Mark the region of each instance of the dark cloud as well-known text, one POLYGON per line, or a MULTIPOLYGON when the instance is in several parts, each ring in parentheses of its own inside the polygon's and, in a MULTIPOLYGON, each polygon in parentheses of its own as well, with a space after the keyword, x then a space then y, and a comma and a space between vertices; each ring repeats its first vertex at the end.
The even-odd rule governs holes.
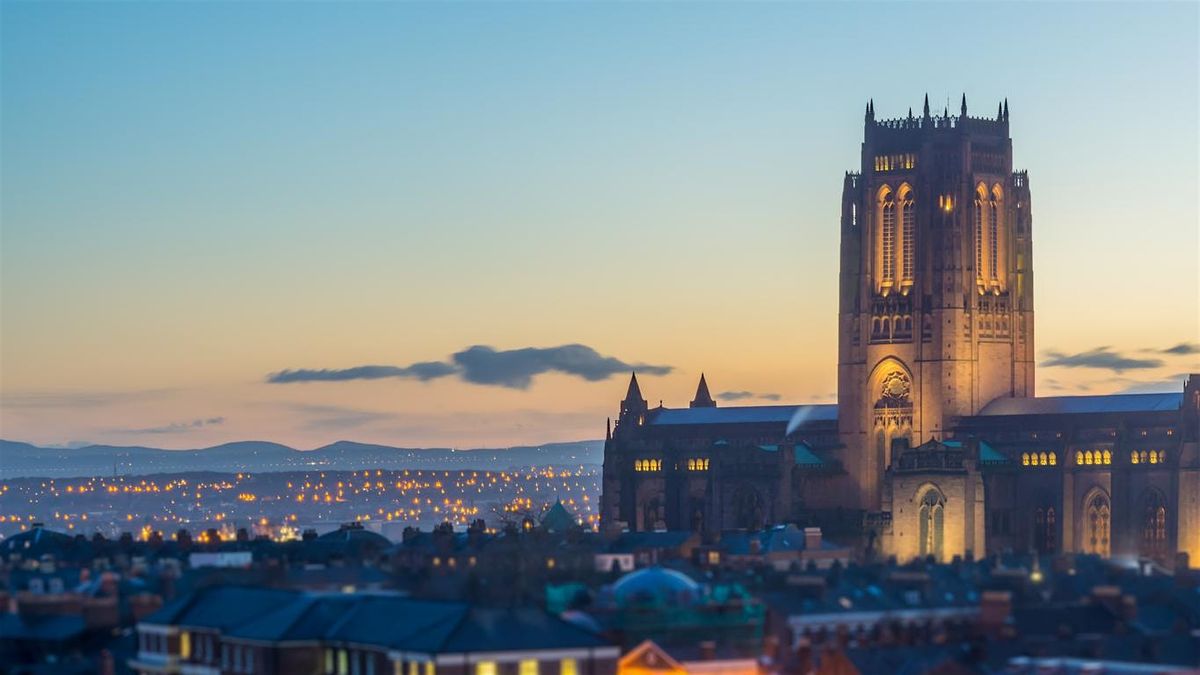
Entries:
POLYGON ((1168 348, 1160 350, 1159 353, 1173 355, 1183 355, 1200 354, 1200 343, 1192 343, 1184 342, 1168 348))
POLYGON ((671 371, 671 367, 627 363, 616 358, 603 356, 590 347, 578 344, 547 348, 527 348, 499 351, 487 346, 474 346, 453 355, 453 360, 461 369, 461 377, 467 382, 521 389, 527 388, 535 375, 551 372, 559 372, 580 377, 589 381, 601 381, 619 373, 626 373, 633 370, 652 375, 665 375, 671 371))
POLYGON ((1158 368, 1163 365, 1163 360, 1156 358, 1137 358, 1121 354, 1113 351, 1108 347, 1100 347, 1092 350, 1076 354, 1066 354, 1054 351, 1046 352, 1047 359, 1039 365, 1046 367, 1085 368, 1104 369, 1119 373, 1129 370, 1158 368))
POLYGON ((741 391, 729 391, 718 393, 715 398, 725 401, 735 401, 755 398, 764 400, 777 401, 783 397, 779 394, 775 393, 757 393, 743 390, 741 391))
POLYGON ((463 380, 470 383, 521 389, 529 388, 534 376, 549 372, 558 372, 597 382, 633 370, 652 375, 665 375, 673 369, 668 366, 629 363, 613 357, 602 356, 589 346, 574 344, 548 348, 527 348, 499 351, 487 346, 476 345, 454 354, 451 362, 423 362, 404 367, 380 365, 363 366, 338 370, 289 369, 269 374, 266 381, 270 383, 284 383, 395 378, 410 378, 425 381, 457 374, 463 380))
POLYGON ((196 419, 189 422, 182 422, 172 423, 165 426, 123 430, 127 433, 138 434, 165 434, 185 432, 190 431, 209 426, 221 425, 225 422, 225 417, 209 417, 196 419))
POLYGON ((345 369, 287 369, 267 375, 267 383, 321 382, 382 379, 389 378, 408 378, 426 381, 447 376, 456 372, 456 368, 452 365, 440 362, 421 362, 405 367, 378 365, 361 366, 345 369))

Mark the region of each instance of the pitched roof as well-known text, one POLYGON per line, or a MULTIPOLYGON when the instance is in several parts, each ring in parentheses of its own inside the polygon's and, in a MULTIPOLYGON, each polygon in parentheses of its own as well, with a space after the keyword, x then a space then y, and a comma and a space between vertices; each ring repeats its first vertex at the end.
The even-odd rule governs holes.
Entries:
POLYGON ((169 603, 145 619, 146 623, 198 627, 216 628, 224 631, 249 622, 267 613, 272 612, 294 601, 301 594, 291 590, 234 586, 218 586, 204 589, 169 603))
POLYGON ((812 405, 787 405, 687 408, 678 409, 660 408, 652 411, 649 424, 654 426, 683 425, 745 424, 763 423, 788 424, 795 418, 799 417, 803 423, 837 420, 837 404, 814 404, 812 405))
POLYGON ((1062 414, 1109 413, 1120 413, 1166 411, 1178 410, 1182 406, 1183 392, 1127 394, 1080 396, 1043 397, 1031 398, 1007 397, 993 400, 979 412, 978 416, 1037 415, 1062 414))
POLYGON ((555 503, 541 518, 541 525, 548 530, 553 531, 565 531, 571 529, 577 525, 576 520, 566 508, 559 499, 555 503))
POLYGON ((702 372, 698 385, 695 397, 690 404, 689 408, 711 407, 715 407, 716 403, 711 396, 704 374, 702 372))

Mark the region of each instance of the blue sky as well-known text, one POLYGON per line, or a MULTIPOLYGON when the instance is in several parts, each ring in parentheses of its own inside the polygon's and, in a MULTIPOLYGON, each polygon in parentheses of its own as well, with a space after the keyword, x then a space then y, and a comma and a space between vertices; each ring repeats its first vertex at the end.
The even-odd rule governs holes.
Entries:
MULTIPOLYGON (((842 173, 857 167, 864 102, 873 96, 880 117, 901 117, 927 93, 937 107, 966 93, 973 113, 992 114, 1000 98, 1010 100, 1016 164, 1031 171, 1039 350, 1076 355, 1100 348, 1135 355, 1196 341, 1200 331, 1197 222, 1198 10, 1195 3, 711 3, 699 4, 103 3, 3 2, 0 77, 0 416, 4 436, 46 442, 144 440, 139 429, 180 429, 155 440, 179 448, 238 438, 270 438, 308 447, 341 437, 401 444, 497 444, 595 436, 623 391, 623 382, 550 369, 521 390, 447 379, 270 384, 268 374, 294 368, 331 369, 441 361, 475 344, 507 351, 581 343, 622 363, 671 366, 643 384, 648 397, 681 405, 704 369, 714 390, 749 391, 800 401, 829 399, 835 379, 836 226, 842 173)), ((1039 392, 1117 391, 1196 370, 1195 355, 1180 354, 1138 370, 1050 367, 1039 369, 1039 392)))

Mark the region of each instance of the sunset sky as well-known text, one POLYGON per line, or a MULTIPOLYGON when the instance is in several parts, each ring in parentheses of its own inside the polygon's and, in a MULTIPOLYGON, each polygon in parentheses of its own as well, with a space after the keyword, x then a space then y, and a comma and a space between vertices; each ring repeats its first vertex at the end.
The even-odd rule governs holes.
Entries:
POLYGON ((1195 3, 734 4, 64 3, 4 2, 0 13, 0 437, 43 444, 102 443, 188 448, 251 438, 310 448, 340 439, 408 446, 496 446, 601 437, 635 365, 651 404, 686 405, 703 370, 714 393, 740 393, 740 403, 833 401, 835 387, 838 214, 843 173, 858 168, 864 103, 873 96, 878 117, 900 117, 929 99, 954 110, 964 90, 973 114, 990 115, 1008 97, 1016 166, 1029 170, 1033 201, 1039 395, 1153 389, 1200 370, 1200 134, 1200 6, 1195 3))

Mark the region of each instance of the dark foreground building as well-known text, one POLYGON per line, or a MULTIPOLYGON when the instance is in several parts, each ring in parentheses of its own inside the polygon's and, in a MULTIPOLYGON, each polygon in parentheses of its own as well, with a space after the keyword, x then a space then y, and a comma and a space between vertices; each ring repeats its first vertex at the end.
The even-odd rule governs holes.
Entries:
POLYGON ((845 176, 841 218, 838 403, 834 405, 717 407, 703 377, 689 408, 649 408, 634 376, 606 444, 601 515, 607 526, 634 530, 758 528, 785 520, 834 526, 851 522, 871 550, 907 559, 930 555, 940 558, 1012 549, 1147 557, 1170 563, 1178 550, 1200 558, 1200 376, 1192 375, 1179 393, 1035 398, 1032 222, 1029 177, 1013 168, 1007 103, 1001 104, 994 118, 968 116, 965 96, 958 116, 930 113, 876 121, 873 104, 867 104, 861 171, 845 176))
POLYGON ((460 603, 417 600, 389 594, 315 594, 288 590, 245 587, 212 587, 181 598, 138 623, 138 652, 128 665, 138 673, 209 673, 361 675, 596 675, 614 673, 619 652, 590 631, 536 609, 487 609, 460 603))

